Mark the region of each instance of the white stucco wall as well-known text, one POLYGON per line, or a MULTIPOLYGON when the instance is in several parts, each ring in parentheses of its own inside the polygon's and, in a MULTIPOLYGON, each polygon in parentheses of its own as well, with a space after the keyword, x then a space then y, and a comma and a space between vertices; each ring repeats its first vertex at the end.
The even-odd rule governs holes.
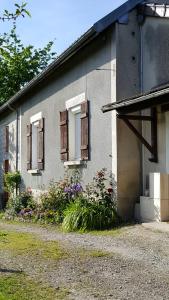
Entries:
MULTIPOLYGON (((118 210, 121 216, 126 219, 134 217, 134 208, 136 201, 138 201, 140 195, 141 181, 141 144, 133 133, 121 119, 117 119, 117 178, 118 200, 118 210)), ((130 97, 139 93, 140 91, 140 71, 139 67, 140 61, 140 33, 137 18, 137 11, 133 10, 129 15, 129 19, 128 24, 117 24, 116 33, 117 31, 117 61, 116 65, 117 71, 116 77, 117 97, 117 101, 130 97)), ((140 130, 140 122, 133 122, 136 127, 140 130)))
MULTIPOLYGON (((16 162, 17 158, 16 153, 17 145, 16 122, 17 117, 16 116, 16 112, 11 112, 10 114, 3 118, 1 118, 0 125, 0 208, 2 203, 3 205, 3 190, 4 192, 3 185, 4 163, 5 160, 9 160, 9 171, 16 171, 16 162), (7 153, 5 148, 6 142, 5 127, 8 126, 9 128, 9 152, 7 153)), ((20 139, 18 134, 18 168, 20 165, 20 139)), ((20 130, 20 127, 18 122, 18 130, 20 130)))
MULTIPOLYGON (((165 84, 169 81, 169 34, 168 36, 169 28, 169 18, 158 18, 146 17, 145 21, 141 28, 142 38, 142 43, 141 47, 142 51, 142 69, 143 73, 142 80, 142 88, 144 92, 149 91, 154 88, 160 85, 165 84)), ((168 117, 166 117, 164 113, 161 113, 161 109, 160 107, 157 108, 158 128, 158 163, 155 163, 148 161, 151 156, 150 152, 143 145, 142 150, 142 157, 143 165, 142 163, 143 175, 143 189, 142 193, 144 194, 146 189, 149 188, 149 182, 148 178, 150 172, 157 172, 164 173, 169 172, 168 163, 168 158, 167 149, 168 141, 166 128, 169 126, 168 121, 168 117)), ((142 127, 142 131, 145 138, 150 142, 150 126, 149 122, 144 122, 142 127)), ((145 110, 142 114, 148 114, 151 112, 149 110, 145 110)))

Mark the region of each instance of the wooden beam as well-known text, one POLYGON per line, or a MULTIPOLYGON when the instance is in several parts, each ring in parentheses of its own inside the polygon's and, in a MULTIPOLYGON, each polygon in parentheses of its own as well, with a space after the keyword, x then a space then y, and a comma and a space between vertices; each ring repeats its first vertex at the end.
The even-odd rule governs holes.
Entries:
POLYGON ((152 156, 151 157, 149 160, 152 162, 158 162, 157 140, 157 112, 156 108, 151 108, 151 116, 129 115, 119 115, 118 113, 117 117, 123 120, 130 130, 132 130, 132 131, 141 142, 150 152, 152 156), (151 122, 151 143, 150 145, 142 135, 134 126, 129 120, 152 121, 151 122))
POLYGON ((125 119, 122 120, 125 122, 125 123, 133 132, 139 139, 142 143, 143 144, 145 145, 148 150, 152 153, 152 147, 145 139, 140 133, 133 125, 129 120, 125 119))
POLYGON ((156 162, 158 161, 157 148, 157 112, 156 108, 152 108, 151 111, 152 120, 151 125, 151 144, 153 151, 152 156, 149 160, 152 162, 156 162))
POLYGON ((164 113, 168 111, 169 111, 169 103, 162 105, 161 108, 161 112, 164 113))

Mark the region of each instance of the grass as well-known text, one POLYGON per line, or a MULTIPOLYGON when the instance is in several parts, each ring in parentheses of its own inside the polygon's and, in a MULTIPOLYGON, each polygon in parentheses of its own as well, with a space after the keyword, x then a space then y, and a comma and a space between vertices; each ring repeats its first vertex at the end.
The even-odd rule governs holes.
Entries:
MULTIPOLYGON (((1 227, 0 232, 0 251, 4 255, 8 254, 16 263, 16 269, 18 269, 18 262, 24 260, 22 267, 30 260, 34 263, 36 261, 38 267, 33 278, 27 275, 27 270, 24 266, 24 272, 12 270, 0 270, 0 300, 50 300, 57 300, 67 299, 70 292, 67 288, 61 287, 56 289, 42 282, 38 282, 40 277, 43 282, 43 277, 39 276, 43 271, 43 267, 41 268, 41 263, 47 265, 49 264, 50 272, 54 263, 59 260, 67 258, 71 260, 74 259, 83 262, 82 267, 85 260, 96 259, 112 256, 112 253, 99 250, 92 250, 78 247, 74 249, 66 249, 61 246, 59 242, 55 241, 46 241, 42 240, 32 233, 25 233, 17 231, 10 231, 1 227), (45 261, 46 258, 49 261, 45 261)), ((101 235, 115 235, 121 233, 122 228, 117 228, 112 230, 96 231, 89 233, 101 235)))
POLYGON ((89 250, 88 252, 87 250, 87 255, 95 258, 106 257, 107 257, 111 254, 109 253, 104 251, 98 250, 89 250))
POLYGON ((64 288, 57 289, 57 290, 41 283, 35 282, 36 281, 29 278, 29 277, 22 273, 20 274, 6 275, 1 275, 0 278, 0 300, 32 300, 53 300, 57 299, 59 300, 66 299, 68 294, 69 294, 68 290, 64 288))
POLYGON ((91 235, 106 236, 116 236, 122 234, 124 232, 124 228, 118 227, 108 230, 103 230, 99 231, 93 230, 95 231, 90 231, 87 233, 93 234, 91 235))
POLYGON ((57 231, 58 232, 63 232, 61 225, 57 224, 58 225, 54 224, 45 224, 40 222, 26 221, 27 220, 23 221, 22 221, 16 218, 13 220, 1 219, 0 217, 0 225, 1 223, 4 224, 19 225, 21 227, 29 227, 29 226, 37 228, 45 228, 57 231))
POLYGON ((77 249, 76 250, 76 254, 79 258, 80 259, 84 259, 92 257, 93 258, 109 257, 113 254, 106 251, 98 250, 97 249, 95 250, 86 249, 82 247, 77 249))
POLYGON ((8 250, 8 251, 12 250, 12 254, 15 255, 23 255, 27 254, 33 256, 37 256, 37 254, 39 258, 48 258, 56 260, 58 260, 62 258, 67 256, 67 254, 65 250, 61 247, 57 241, 43 241, 39 239, 35 236, 31 234, 25 233, 13 232, 9 232, 1 231, 0 234, 0 249, 3 250, 8 250))
MULTIPOLYGON (((129 226, 132 224, 125 224, 122 226, 116 227, 112 229, 104 230, 90 230, 92 231, 86 230, 80 230, 73 233, 75 234, 85 234, 89 233, 93 235, 106 236, 116 236, 122 234, 124 231, 124 226, 129 226)), ((65 232, 62 227, 58 225, 48 224, 44 224, 25 222, 20 222, 16 220, 0 220, 0 222, 7 224, 10 224, 17 225, 25 227, 25 226, 38 227, 46 228, 53 231, 53 230, 59 232, 65 232)))

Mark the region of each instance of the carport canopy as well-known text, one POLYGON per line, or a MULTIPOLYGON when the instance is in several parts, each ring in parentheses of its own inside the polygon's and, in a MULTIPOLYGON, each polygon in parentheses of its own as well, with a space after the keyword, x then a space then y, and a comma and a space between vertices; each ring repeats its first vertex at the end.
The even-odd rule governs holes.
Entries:
POLYGON ((161 107, 161 111, 164 112, 169 110, 169 84, 164 86, 159 87, 147 93, 143 94, 127 99, 117 102, 110 103, 102 107, 103 114, 104 113, 114 110, 118 111, 117 112, 117 117, 123 120, 130 130, 134 133, 144 146, 148 149, 151 154, 151 158, 149 160, 152 162, 158 162, 157 136, 157 112, 156 108, 159 104, 161 107), (151 125, 151 144, 145 139, 140 131, 136 127, 133 123, 131 123, 132 120, 149 121, 151 125), (148 115, 143 115, 139 113, 140 111, 150 108, 152 114, 148 115), (134 112, 137 112, 137 114, 133 115, 134 112))
POLYGON ((126 114, 134 112, 143 110, 147 108, 156 107, 157 105, 161 105, 162 107, 162 111, 169 110, 169 84, 164 86, 163 86, 144 94, 143 94, 133 97, 126 99, 124 99, 118 102, 113 102, 103 106, 102 109, 103 113, 110 111, 115 110, 120 114, 126 114))

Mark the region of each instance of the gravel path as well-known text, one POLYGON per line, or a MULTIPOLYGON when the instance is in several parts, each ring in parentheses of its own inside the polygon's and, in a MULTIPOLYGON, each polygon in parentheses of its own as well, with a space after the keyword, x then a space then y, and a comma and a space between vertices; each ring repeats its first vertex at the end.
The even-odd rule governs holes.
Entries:
POLYGON ((17 268, 23 270, 32 277, 37 277, 41 280, 50 283, 53 287, 58 288, 61 286, 67 287, 70 291, 68 299, 88 300, 99 299, 133 299, 156 300, 169 299, 169 233, 162 233, 147 229, 140 225, 129 226, 122 229, 118 235, 109 235, 77 234, 72 233, 68 234, 62 233, 53 229, 28 225, 21 225, 5 223, 0 223, 0 230, 13 231, 35 234, 41 239, 45 241, 59 241, 60 244, 71 253, 70 257, 64 258, 55 263, 49 259, 39 261, 38 258, 31 257, 30 260, 29 254, 19 258, 15 261, 9 253, 1 251, 0 262, 1 268, 15 269, 17 268), (96 250, 102 251, 103 255, 96 257, 87 254, 82 256, 79 255, 79 249, 84 252, 96 250))

